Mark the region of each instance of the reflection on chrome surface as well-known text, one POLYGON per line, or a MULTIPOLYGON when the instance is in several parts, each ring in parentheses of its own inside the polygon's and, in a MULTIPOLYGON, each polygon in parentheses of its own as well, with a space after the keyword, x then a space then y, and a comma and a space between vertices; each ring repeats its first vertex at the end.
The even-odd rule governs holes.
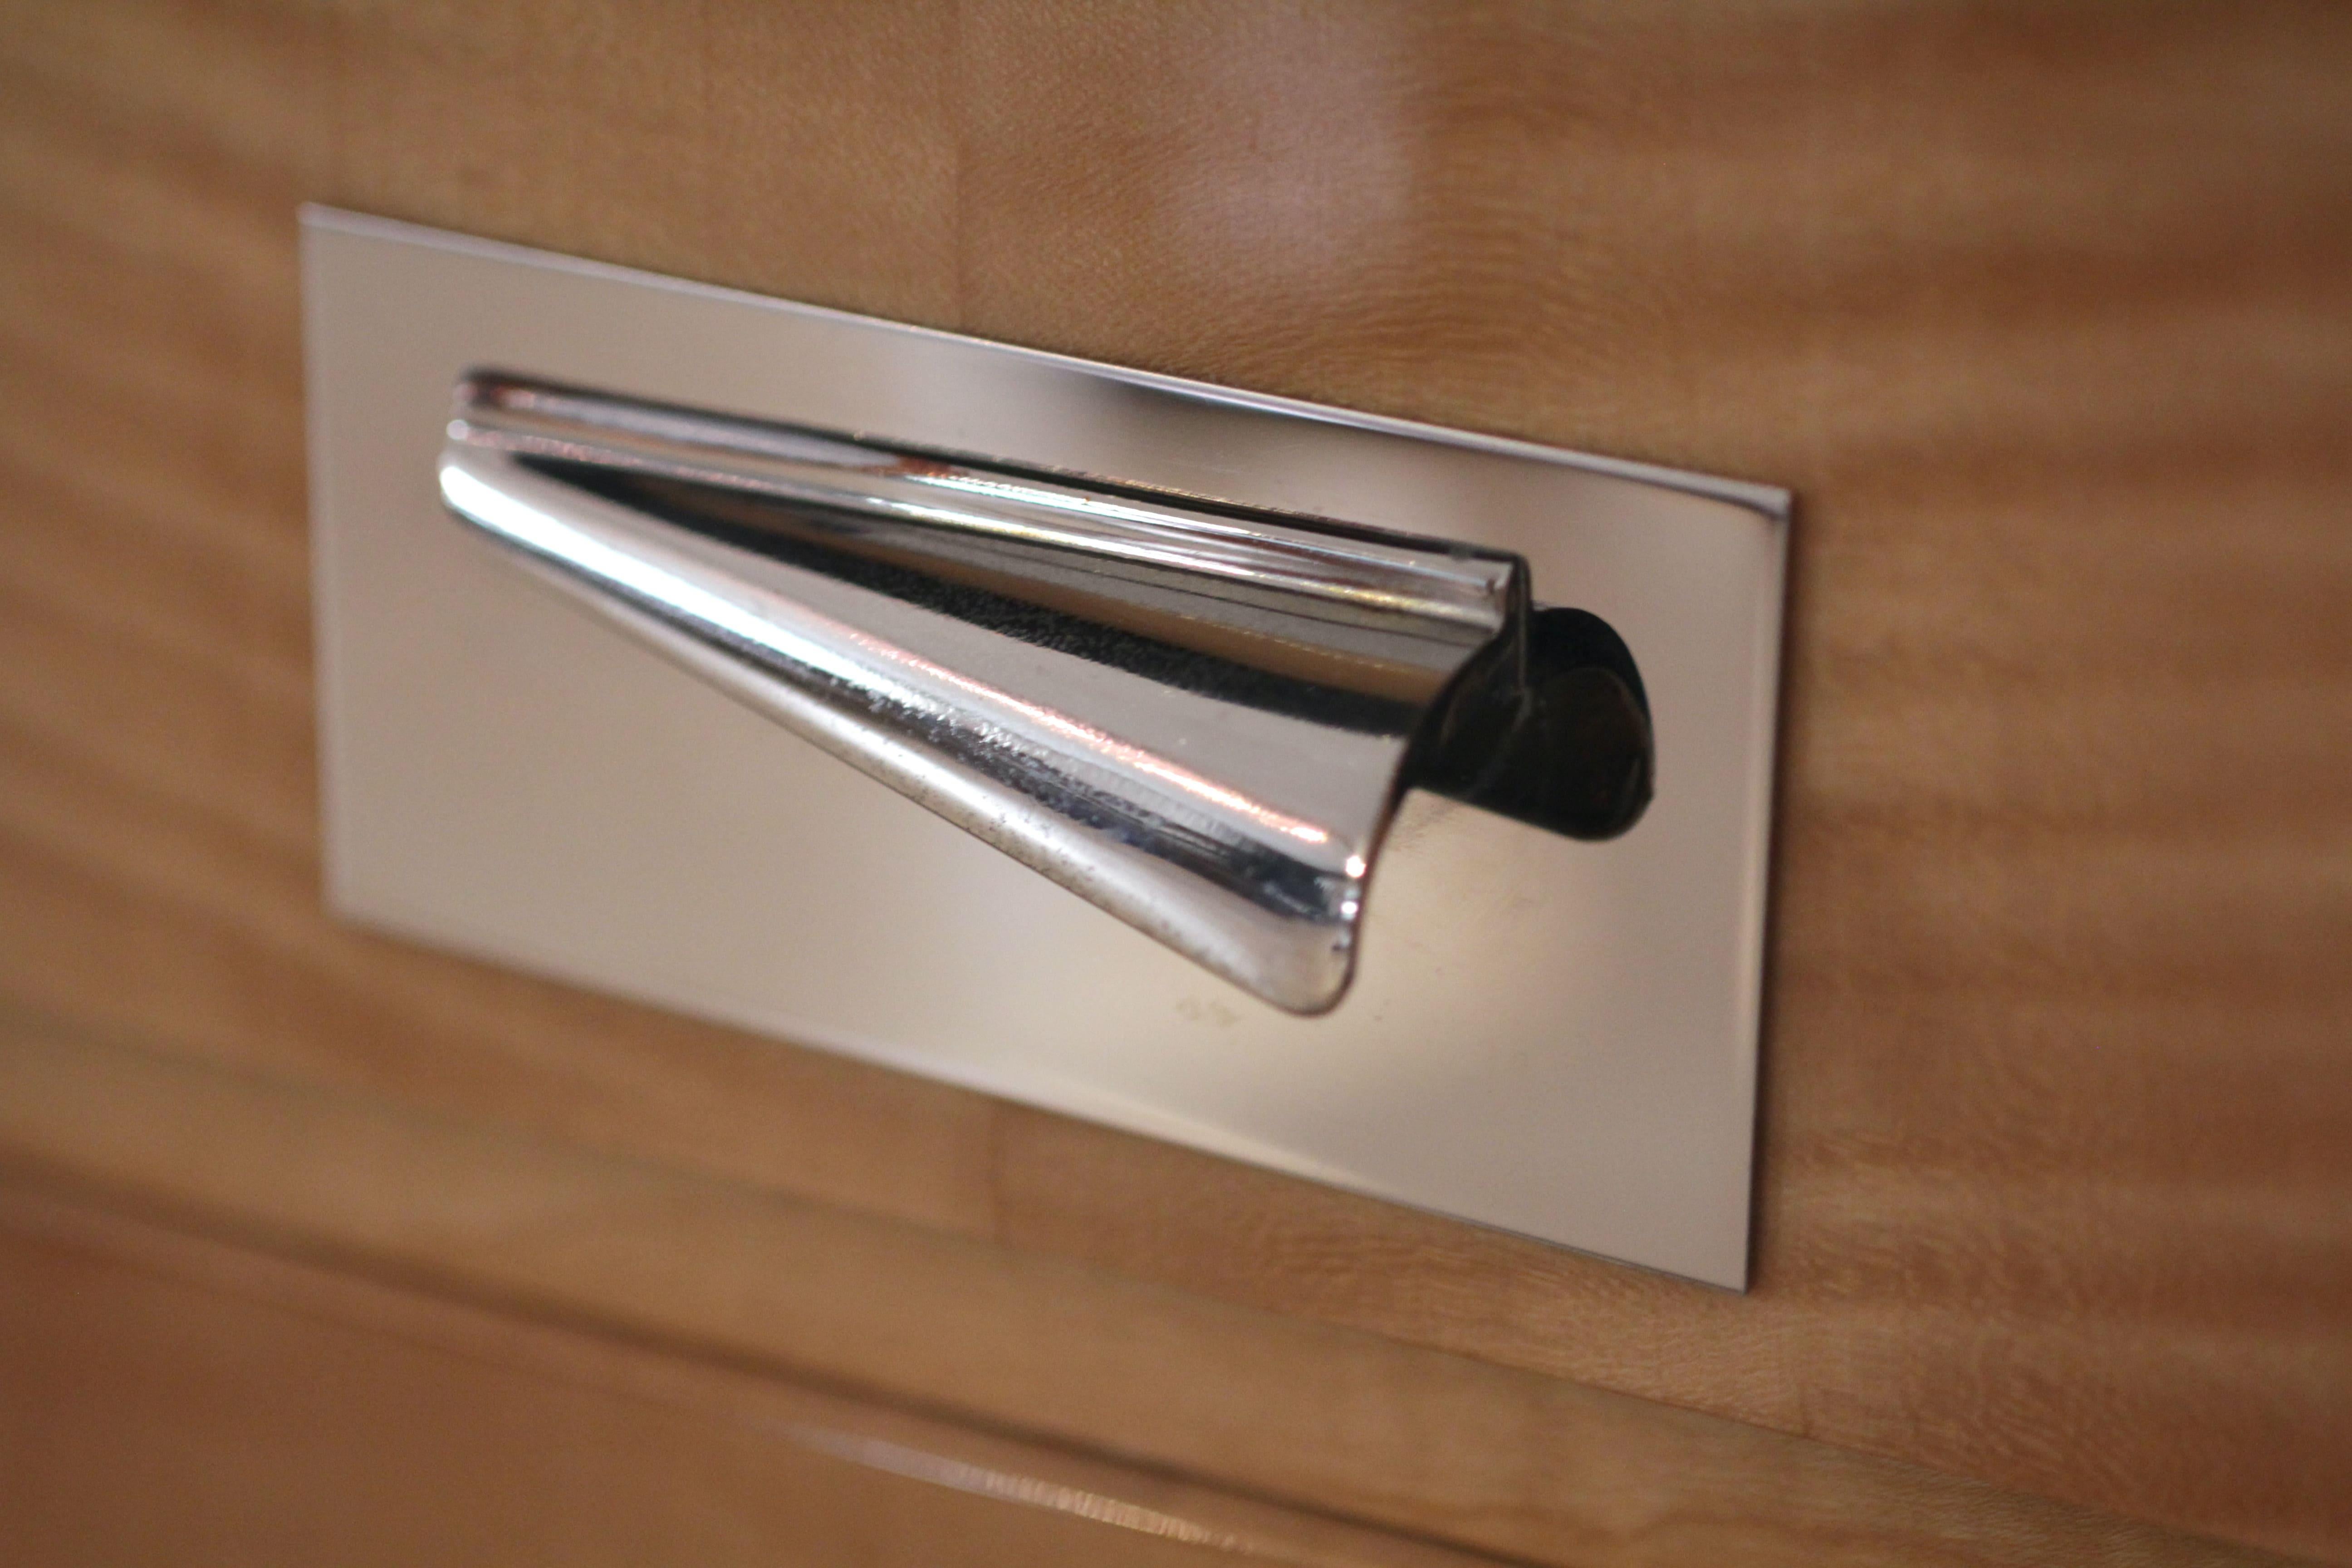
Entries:
POLYGON ((1573 837, 1603 837, 1630 826, 1650 797, 1650 731, 1640 679, 1622 641, 1596 616, 1533 605, 1526 564, 1502 552, 1304 519, 482 373, 460 382, 439 472, 446 506, 551 580, 739 699, 1271 1004, 1305 1015, 1331 1008, 1347 990, 1372 859, 1402 790, 1415 784, 1573 837))

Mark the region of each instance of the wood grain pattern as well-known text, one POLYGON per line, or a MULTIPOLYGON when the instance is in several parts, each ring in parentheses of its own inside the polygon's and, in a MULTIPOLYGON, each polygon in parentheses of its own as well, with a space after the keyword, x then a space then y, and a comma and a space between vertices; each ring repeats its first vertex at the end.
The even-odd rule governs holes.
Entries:
MULTIPOLYGON (((897 1226, 1016 1372, 935 1396, 1066 1438, 1505 1552, 1573 1556, 1591 1517, 1555 1485, 1580 1438, 1525 1438, 1523 1402, 1574 1379, 2165 1523, 2352 1562, 2352 12, 2322 5, 1444 6, 665 5, 10 5, 0 8, 0 997, 150 1052, 481 1121, 897 1226), (1729 1298, 336 930, 317 913, 291 208, 306 197, 1184 374, 1790 484, 1800 492, 1755 1292, 1729 1298), (1252 1363, 1243 1417, 1137 1381, 1084 1394, 1043 1359, 1066 1333, 986 1294, 1009 1246, 1115 1271, 1055 1274, 1116 1338, 1139 1299, 1192 1329, 1168 1353, 1206 1378, 1249 1309, 1386 1335, 1297 1341, 1283 1377, 1252 1363), (1400 1424, 1459 1444, 1443 1461, 1398 1431, 1311 1456, 1323 1423, 1400 1424), (1441 1364, 1465 1381, 1422 1407, 1391 1388, 1441 1364)), ((107 1167, 104 1130, 33 1099, 9 1131, 73 1169, 107 1167)), ((675 1262, 677 1289, 751 1289, 761 1264, 675 1262)), ((814 1323, 802 1363, 894 1384, 814 1323)), ((465 1173, 370 1198, 353 1175, 346 1201, 461 1202, 465 1173)), ((580 1310, 623 1310, 617 1285, 587 1269, 563 1279, 580 1310)), ((325 1208, 297 1227, 378 1245, 325 1208)))
MULTIPOLYGON (((1043 1476, 1038 1448, 1082 1446, 1137 1466, 1223 1479, 1223 1488, 1177 1489, 1198 1521, 1216 1490, 1256 1497, 1517 1558, 1568 1564, 2250 1564, 2278 1559, 1603 1391, 1121 1279, 1077 1264, 654 1167, 336 1092, 147 1055, 3 1018, 0 1029, 0 1192, 68 1192, 334 1268, 473 1299, 515 1322, 592 1323, 682 1369, 716 1362, 982 1424, 1025 1444, 1029 1458, 988 1462, 1043 1476)), ((935 1424, 919 1447, 958 1455, 988 1439, 935 1424)), ((715 1485, 710 1507, 765 1518, 764 1504, 715 1485)), ((1134 1496, 1132 1478, 1076 1483, 1111 1497, 1134 1496)), ((110 1472, 99 1466, 80 1484, 111 1489, 110 1472)))
POLYGON ((1314 1568, 1475 1568, 1481 1559, 925 1418, 733 1366, 450 1301, 205 1240, 20 1187, 0 1191, 0 1505, 14 1564, 285 1563, 1003 1563, 1171 1564, 1248 1560, 1314 1568))

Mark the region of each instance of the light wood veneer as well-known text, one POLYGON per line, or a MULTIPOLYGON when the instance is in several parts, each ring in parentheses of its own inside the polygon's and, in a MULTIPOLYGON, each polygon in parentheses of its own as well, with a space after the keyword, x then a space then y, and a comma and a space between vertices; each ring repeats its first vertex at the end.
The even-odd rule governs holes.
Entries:
POLYGON ((0 1146, 34 1169, 465 1289, 512 1290, 600 1321, 713 1310, 798 1369, 1312 1508, 1543 1561, 1709 1561, 1643 1522, 1699 1514, 1821 1555, 1812 1521, 1866 1515, 1890 1554, 2080 1562, 2080 1530, 2121 1561, 2207 1549, 1982 1489, 1958 1493, 1801 1437, 2178 1529, 2352 1563, 2352 11, 2326 5, 929 5, 5 3, 0 28, 0 996, 8 1006, 0 1146), (1799 498, 1753 1294, 1682 1285, 340 930, 318 909, 293 207, 307 198, 1189 375, 1791 485, 1799 498), (480 1165, 423 1152, 469 1140, 562 1151, 524 1201, 480 1165), (702 1235, 684 1193, 781 1218, 702 1235))

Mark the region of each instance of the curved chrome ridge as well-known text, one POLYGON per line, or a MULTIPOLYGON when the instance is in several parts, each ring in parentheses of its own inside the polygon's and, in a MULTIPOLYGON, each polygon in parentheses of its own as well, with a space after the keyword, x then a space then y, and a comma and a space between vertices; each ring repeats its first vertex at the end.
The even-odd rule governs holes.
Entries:
MULTIPOLYGON (((1496 690, 1524 687, 1528 574, 1513 555, 1124 489, 480 372, 460 382, 438 473, 446 505, 547 577, 730 694, 1265 1000, 1299 1015, 1328 1011, 1348 988, 1371 861, 1409 770, 1448 733, 1493 731, 1462 720, 1466 691, 1491 715, 1496 690)), ((1440 774, 1469 777, 1457 748, 1440 774)))

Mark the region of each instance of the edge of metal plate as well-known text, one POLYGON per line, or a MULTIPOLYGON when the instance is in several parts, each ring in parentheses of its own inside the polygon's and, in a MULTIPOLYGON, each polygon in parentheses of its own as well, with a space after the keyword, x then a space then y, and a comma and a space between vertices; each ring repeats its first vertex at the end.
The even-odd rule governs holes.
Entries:
POLYGON ((1118 369, 314 206, 302 214, 327 900, 342 917, 399 935, 1536 1238, 1737 1289, 1745 1286, 1788 500, 1785 492, 1118 369), (595 623, 468 537, 441 511, 434 473, 453 383, 482 364, 676 402, 1490 545, 1528 557, 1538 600, 1594 610, 1623 634, 1644 672, 1657 727, 1657 797, 1644 820, 1617 841, 1579 844, 1417 792, 1402 807, 1372 888, 1355 990, 1331 1015, 1301 1020, 1255 1000, 595 623))

